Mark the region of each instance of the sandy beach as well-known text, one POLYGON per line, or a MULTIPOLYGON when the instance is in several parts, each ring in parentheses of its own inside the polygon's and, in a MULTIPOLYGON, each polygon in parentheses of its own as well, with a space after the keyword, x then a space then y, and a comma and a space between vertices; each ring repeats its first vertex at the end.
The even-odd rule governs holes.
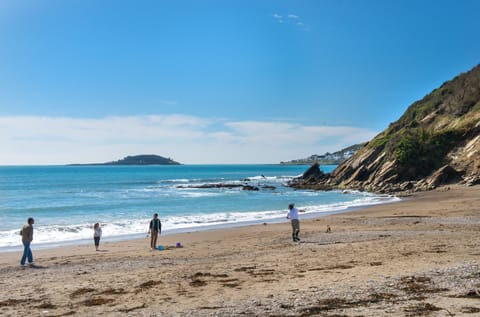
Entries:
POLYGON ((35 241, 31 245, 38 268, 19 269, 20 252, 2 253, 0 259, 0 316, 297 316, 480 316, 480 187, 451 186, 406 197, 401 202, 375 206, 351 212, 301 222, 301 243, 292 243, 289 222, 210 231, 161 236, 158 242, 167 248, 162 251, 150 251, 148 238, 111 243, 101 243, 99 252, 91 245, 35 250, 35 241), (179 240, 184 248, 174 248, 179 240), (333 230, 326 234, 327 224, 333 230))

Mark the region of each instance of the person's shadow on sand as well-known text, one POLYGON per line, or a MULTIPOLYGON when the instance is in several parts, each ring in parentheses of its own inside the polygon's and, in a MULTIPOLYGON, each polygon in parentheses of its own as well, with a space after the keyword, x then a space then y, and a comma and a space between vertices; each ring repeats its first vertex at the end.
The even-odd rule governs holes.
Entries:
POLYGON ((24 270, 27 268, 38 269, 46 269, 49 267, 47 266, 38 265, 34 264, 30 264, 32 265, 28 265, 27 267, 22 267, 19 269, 24 270))

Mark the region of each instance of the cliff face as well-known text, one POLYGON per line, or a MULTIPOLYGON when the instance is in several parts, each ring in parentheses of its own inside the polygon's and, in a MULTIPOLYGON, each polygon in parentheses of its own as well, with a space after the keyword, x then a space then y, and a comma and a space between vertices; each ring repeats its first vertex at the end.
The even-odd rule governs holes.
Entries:
POLYGON ((322 189, 337 188, 349 188, 380 192, 392 192, 412 189, 421 190, 431 189, 442 184, 461 182, 471 184, 480 184, 480 64, 466 73, 460 74, 409 107, 399 120, 393 123, 384 131, 378 135, 355 154, 337 167, 331 174, 316 182, 299 179, 293 183, 293 187, 322 189))

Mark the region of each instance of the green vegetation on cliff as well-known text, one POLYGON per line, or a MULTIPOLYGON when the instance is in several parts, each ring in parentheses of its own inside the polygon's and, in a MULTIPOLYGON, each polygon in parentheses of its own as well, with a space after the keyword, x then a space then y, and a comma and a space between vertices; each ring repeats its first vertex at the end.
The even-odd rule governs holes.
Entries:
POLYGON ((411 189, 430 189, 440 185, 459 181, 469 184, 480 184, 480 64, 471 70, 458 76, 442 85, 420 100, 412 104, 399 119, 378 135, 354 155, 338 166, 330 175, 326 175, 322 180, 310 183, 299 181, 296 186, 322 189, 331 188, 352 188, 384 192, 411 189))
POLYGON ((442 166, 449 163, 450 159, 447 154, 467 139, 478 134, 478 126, 480 118, 480 66, 477 66, 468 73, 462 74, 449 81, 445 82, 442 86, 410 106, 401 118, 390 125, 388 129, 373 139, 368 146, 375 149, 380 149, 386 153, 386 158, 397 162, 399 180, 414 180, 423 178, 442 166))

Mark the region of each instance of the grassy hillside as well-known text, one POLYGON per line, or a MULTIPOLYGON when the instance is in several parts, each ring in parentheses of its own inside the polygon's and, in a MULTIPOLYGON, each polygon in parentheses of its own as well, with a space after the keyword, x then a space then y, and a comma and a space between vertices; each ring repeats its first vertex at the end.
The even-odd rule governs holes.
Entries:
POLYGON ((468 72, 461 74, 442 85, 420 100, 412 104, 399 119, 378 135, 354 155, 341 164, 323 180, 314 184, 305 184, 301 186, 320 188, 344 187, 386 192, 413 188, 420 189, 430 189, 440 184, 460 181, 470 184, 480 183, 480 64, 468 72))

